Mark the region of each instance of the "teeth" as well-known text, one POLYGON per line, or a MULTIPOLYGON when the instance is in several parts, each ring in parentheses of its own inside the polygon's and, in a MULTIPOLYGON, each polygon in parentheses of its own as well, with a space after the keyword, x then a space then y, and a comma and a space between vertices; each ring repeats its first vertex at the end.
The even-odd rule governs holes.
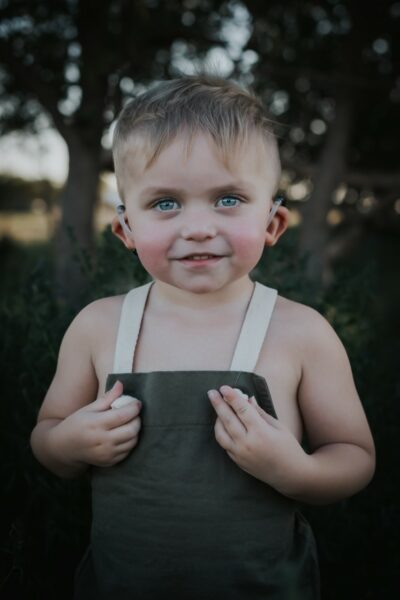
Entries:
POLYGON ((193 255, 186 257, 186 259, 199 260, 203 260, 211 258, 213 258, 213 255, 193 255))

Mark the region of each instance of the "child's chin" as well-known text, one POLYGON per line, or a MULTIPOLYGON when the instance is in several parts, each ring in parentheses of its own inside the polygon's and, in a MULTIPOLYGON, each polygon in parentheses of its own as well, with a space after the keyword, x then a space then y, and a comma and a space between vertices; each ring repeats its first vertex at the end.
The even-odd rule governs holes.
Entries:
POLYGON ((183 283, 178 286, 180 289, 192 292, 198 294, 204 294, 216 292, 220 290, 224 287, 230 283, 228 282, 222 283, 220 282, 216 283, 206 282, 196 281, 198 282, 183 283))

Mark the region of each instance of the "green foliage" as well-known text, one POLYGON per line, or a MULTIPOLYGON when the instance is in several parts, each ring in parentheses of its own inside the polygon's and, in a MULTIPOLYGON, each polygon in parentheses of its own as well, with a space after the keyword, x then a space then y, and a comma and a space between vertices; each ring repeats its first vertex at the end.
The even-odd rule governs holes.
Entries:
POLYGON ((85 304, 96 298, 124 293, 137 285, 141 285, 150 279, 147 273, 143 268, 136 254, 126 249, 113 235, 109 226, 98 238, 95 257, 90 256, 88 252, 79 248, 75 245, 75 257, 88 283, 86 296, 81 299, 85 304))
POLYGON ((22 597, 47 597, 49 581, 47 571, 50 565, 57 571, 57 560, 60 556, 60 542, 64 543, 68 539, 66 547, 70 549, 77 545, 82 524, 78 500, 81 496, 81 484, 74 482, 65 483, 45 471, 34 458, 30 450, 29 439, 40 403, 45 394, 55 368, 59 344, 63 331, 71 317, 67 310, 63 312, 58 309, 52 291, 49 263, 44 253, 45 248, 29 250, 19 247, 12 249, 10 242, 3 242, 1 250, 6 276, 2 281, 0 320, 2 333, 1 346, 2 380, 1 429, 2 482, 5 495, 2 526, 1 595, 7 596, 19 584, 22 597))
MULTIPOLYGON (((0 453, 3 494, 0 557, 0 594, 2 598, 18 597, 24 599, 71 598, 73 573, 88 541, 91 511, 89 482, 86 478, 70 481, 60 479, 45 470, 32 455, 29 440, 38 411, 54 373, 59 347, 63 334, 74 315, 74 310, 57 302, 54 293, 52 270, 52 249, 49 245, 22 247, 3 239, 0 245, 0 257, 5 267, 5 275, 0 282, 0 307, 2 386, 0 453)), ((392 532, 399 529, 399 487, 393 477, 398 465, 399 387, 396 368, 399 346, 391 327, 377 326, 376 315, 379 265, 373 262, 342 265, 338 268, 336 282, 329 291, 313 293, 304 276, 304 265, 296 259, 296 231, 290 229, 277 247, 265 254, 252 275, 259 280, 279 289, 282 295, 313 306, 323 313, 333 325, 349 353, 357 387, 375 438, 378 456, 378 468, 374 480, 362 493, 334 505, 321 507, 304 506, 304 512, 312 523, 320 553, 324 600, 345 599, 390 598, 399 564, 399 545, 392 532)), ((125 292, 131 287, 144 283, 148 277, 135 256, 127 252, 108 229, 99 237, 95 261, 78 251, 77 256, 90 284, 86 303, 95 298, 125 292)))

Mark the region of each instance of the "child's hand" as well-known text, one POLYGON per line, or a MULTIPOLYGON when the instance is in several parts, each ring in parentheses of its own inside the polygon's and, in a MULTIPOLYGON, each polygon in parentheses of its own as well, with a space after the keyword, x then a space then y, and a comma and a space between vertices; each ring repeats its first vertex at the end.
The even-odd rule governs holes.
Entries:
POLYGON ((73 463, 85 463, 102 467, 111 466, 123 460, 136 445, 141 424, 139 414, 142 404, 136 399, 119 407, 111 404, 123 393, 123 386, 121 382, 117 381, 111 390, 91 403, 65 418, 54 430, 54 445, 58 453, 62 453, 73 463))
POLYGON ((238 466, 248 473, 270 485, 282 494, 290 495, 292 489, 297 489, 302 471, 308 456, 287 426, 265 412, 257 403, 254 396, 249 399, 240 390, 224 385, 219 390, 209 390, 208 396, 218 416, 215 425, 215 436, 218 443, 238 466))

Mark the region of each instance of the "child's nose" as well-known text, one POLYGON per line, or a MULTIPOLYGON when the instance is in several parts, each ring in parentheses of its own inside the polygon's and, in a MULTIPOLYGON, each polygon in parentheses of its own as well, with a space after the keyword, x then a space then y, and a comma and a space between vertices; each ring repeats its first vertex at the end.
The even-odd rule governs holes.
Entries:
POLYGON ((212 215, 210 215, 207 211, 197 212, 187 216, 187 217, 182 225, 181 234, 184 239, 194 239, 199 240, 211 237, 215 237, 217 233, 217 228, 212 215))

